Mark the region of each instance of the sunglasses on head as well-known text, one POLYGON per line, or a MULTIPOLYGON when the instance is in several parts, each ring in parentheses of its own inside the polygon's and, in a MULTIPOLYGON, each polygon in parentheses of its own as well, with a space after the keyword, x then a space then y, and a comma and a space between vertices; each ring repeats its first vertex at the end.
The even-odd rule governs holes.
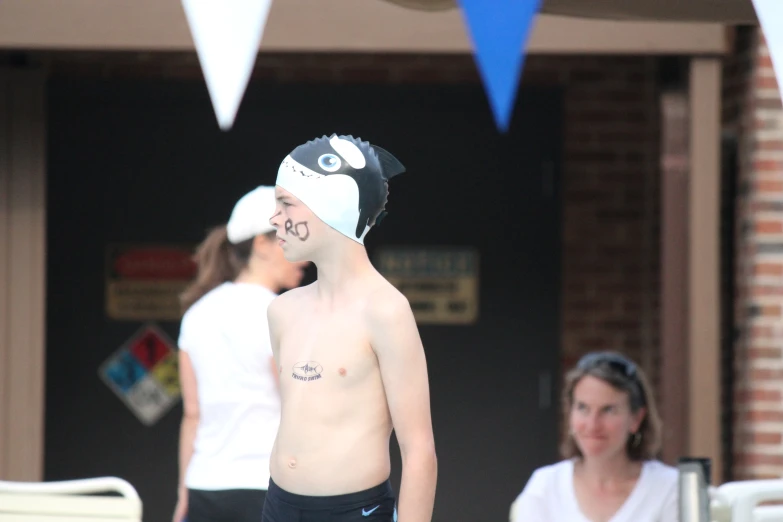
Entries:
POLYGON ((631 379, 635 378, 637 371, 636 365, 631 361, 619 355, 610 353, 594 353, 584 356, 577 364, 577 368, 581 370, 588 370, 603 365, 607 366, 631 379))

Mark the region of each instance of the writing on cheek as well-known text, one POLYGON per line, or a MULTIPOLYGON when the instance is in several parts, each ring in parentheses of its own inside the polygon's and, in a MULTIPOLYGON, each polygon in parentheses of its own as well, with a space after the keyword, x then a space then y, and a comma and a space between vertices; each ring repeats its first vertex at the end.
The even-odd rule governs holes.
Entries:
POLYGON ((285 231, 287 235, 291 235, 298 238, 302 241, 306 241, 309 237, 309 233, 310 234, 308 225, 306 221, 295 223, 290 219, 287 219, 285 223, 285 231))

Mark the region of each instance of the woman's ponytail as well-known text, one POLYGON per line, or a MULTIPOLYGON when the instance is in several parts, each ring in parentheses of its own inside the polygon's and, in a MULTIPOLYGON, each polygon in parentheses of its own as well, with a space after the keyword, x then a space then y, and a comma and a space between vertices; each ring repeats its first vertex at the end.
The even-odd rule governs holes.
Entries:
POLYGON ((250 251, 252 239, 245 244, 233 245, 228 241, 226 225, 222 225, 211 230, 201 244, 197 247, 194 259, 198 268, 196 279, 183 292, 180 297, 183 313, 208 292, 225 282, 234 281, 242 269, 246 266, 250 251))

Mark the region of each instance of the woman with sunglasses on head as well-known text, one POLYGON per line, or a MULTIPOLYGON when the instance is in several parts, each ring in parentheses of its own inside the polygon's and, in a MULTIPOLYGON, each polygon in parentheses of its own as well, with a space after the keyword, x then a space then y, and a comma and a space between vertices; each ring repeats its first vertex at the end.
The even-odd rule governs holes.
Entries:
POLYGON ((678 474, 675 468, 665 465, 656 459, 661 439, 661 425, 651 388, 642 370, 630 360, 615 352, 588 353, 567 375, 563 396, 565 419, 568 430, 562 444, 561 451, 565 460, 536 470, 512 507, 511 522, 678 522, 678 474))

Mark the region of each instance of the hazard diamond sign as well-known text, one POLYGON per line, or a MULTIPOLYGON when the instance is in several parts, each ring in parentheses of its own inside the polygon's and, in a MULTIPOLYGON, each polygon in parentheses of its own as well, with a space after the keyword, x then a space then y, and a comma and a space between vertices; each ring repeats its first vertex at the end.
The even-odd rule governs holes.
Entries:
POLYGON ((174 344, 165 333, 153 324, 146 324, 102 364, 99 370, 100 377, 107 385, 128 407, 143 424, 150 426, 154 424, 173 407, 180 398, 180 393, 177 360, 177 352, 174 344))

